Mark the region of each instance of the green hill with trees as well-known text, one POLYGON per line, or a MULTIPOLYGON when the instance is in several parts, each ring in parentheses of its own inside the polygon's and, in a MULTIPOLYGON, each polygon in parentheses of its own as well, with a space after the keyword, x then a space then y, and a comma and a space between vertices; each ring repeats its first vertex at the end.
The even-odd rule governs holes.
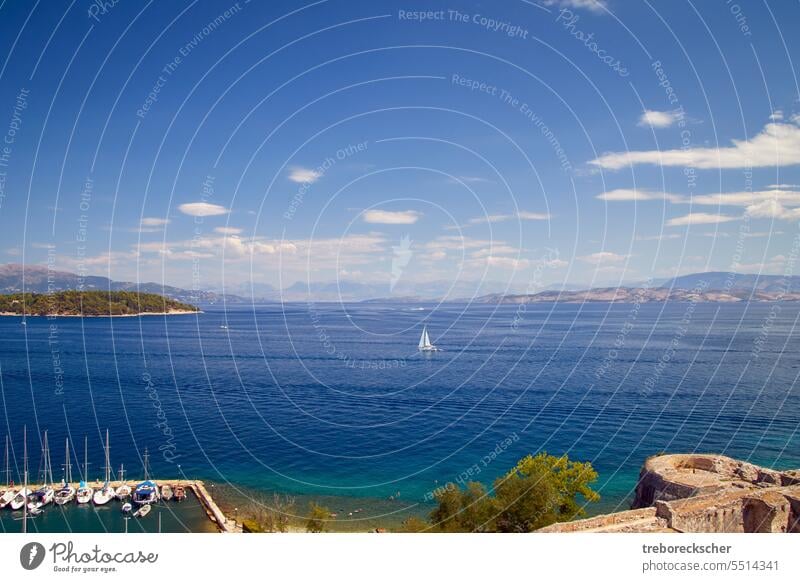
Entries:
POLYGON ((52 293, 20 293, 0 295, 0 314, 8 315, 43 316, 112 316, 135 315, 154 313, 181 313, 198 311, 198 307, 176 301, 157 294, 126 291, 60 291, 52 293))

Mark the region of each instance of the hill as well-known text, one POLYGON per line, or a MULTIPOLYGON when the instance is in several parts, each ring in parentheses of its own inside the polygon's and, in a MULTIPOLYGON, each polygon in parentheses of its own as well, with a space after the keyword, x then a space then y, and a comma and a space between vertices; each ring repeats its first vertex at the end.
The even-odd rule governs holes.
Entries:
POLYGON ((100 291, 61 291, 47 294, 33 293, 0 295, 0 315, 51 316, 128 316, 146 314, 165 314, 193 313, 197 311, 196 307, 156 294, 121 291, 112 292, 100 291))
POLYGON ((116 281, 100 276, 81 276, 72 272, 50 270, 41 266, 14 264, 0 265, 0 293, 43 293, 74 290, 91 291, 129 291, 137 293, 148 293, 162 295, 181 302, 197 304, 211 304, 220 303, 224 300, 230 303, 240 303, 245 301, 242 297, 228 294, 224 296, 211 291, 191 290, 151 282, 141 283, 116 281))

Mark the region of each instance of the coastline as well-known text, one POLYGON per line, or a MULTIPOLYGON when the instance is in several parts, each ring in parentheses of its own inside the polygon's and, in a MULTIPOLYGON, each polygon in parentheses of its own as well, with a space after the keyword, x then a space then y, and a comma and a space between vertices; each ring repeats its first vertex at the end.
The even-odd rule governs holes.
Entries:
POLYGON ((130 317, 153 316, 180 315, 200 314, 205 312, 199 309, 194 311, 180 310, 172 310, 164 312, 147 312, 128 314, 37 314, 22 314, 11 312, 0 312, 0 317, 51 318, 57 317, 94 318, 117 318, 130 317))

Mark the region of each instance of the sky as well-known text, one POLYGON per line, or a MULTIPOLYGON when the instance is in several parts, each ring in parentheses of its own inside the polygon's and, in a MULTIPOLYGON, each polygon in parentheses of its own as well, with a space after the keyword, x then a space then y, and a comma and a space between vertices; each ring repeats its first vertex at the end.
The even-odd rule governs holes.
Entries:
POLYGON ((208 289, 285 288, 295 284, 369 284, 388 297, 433 289, 440 293, 533 292, 549 287, 633 284, 701 271, 793 274, 800 230, 800 89, 796 73, 800 6, 797 2, 648 0, 430 1, 113 2, 4 0, 0 5, 0 248, 1 260, 126 280, 208 289))

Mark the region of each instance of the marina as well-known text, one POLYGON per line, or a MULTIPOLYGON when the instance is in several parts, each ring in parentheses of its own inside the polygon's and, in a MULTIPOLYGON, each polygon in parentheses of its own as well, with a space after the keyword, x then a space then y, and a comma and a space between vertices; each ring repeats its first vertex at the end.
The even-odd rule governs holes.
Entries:
MULTIPOLYGON (((168 479, 159 482, 187 492, 181 502, 174 497, 170 502, 161 500, 139 505, 132 505, 128 500, 115 497, 99 505, 93 503, 79 504, 75 501, 59 504, 51 503, 38 507, 35 514, 29 510, 26 518, 22 505, 16 510, 12 510, 10 505, 0 509, 0 532, 7 533, 22 532, 25 526, 28 532, 45 533, 72 532, 76 533, 99 532, 136 533, 223 532, 232 533, 241 531, 232 520, 228 519, 214 501, 203 482, 177 479, 168 479)), ((139 483, 132 481, 112 481, 108 484, 116 490, 122 487, 135 488, 139 483)), ((101 490, 105 483, 101 481, 86 484, 94 490, 101 490)), ((45 485, 29 485, 28 490, 35 492, 45 487, 45 485)), ((70 487, 77 488, 79 483, 68 483, 70 487)), ((12 488, 17 491, 22 488, 12 488)))

